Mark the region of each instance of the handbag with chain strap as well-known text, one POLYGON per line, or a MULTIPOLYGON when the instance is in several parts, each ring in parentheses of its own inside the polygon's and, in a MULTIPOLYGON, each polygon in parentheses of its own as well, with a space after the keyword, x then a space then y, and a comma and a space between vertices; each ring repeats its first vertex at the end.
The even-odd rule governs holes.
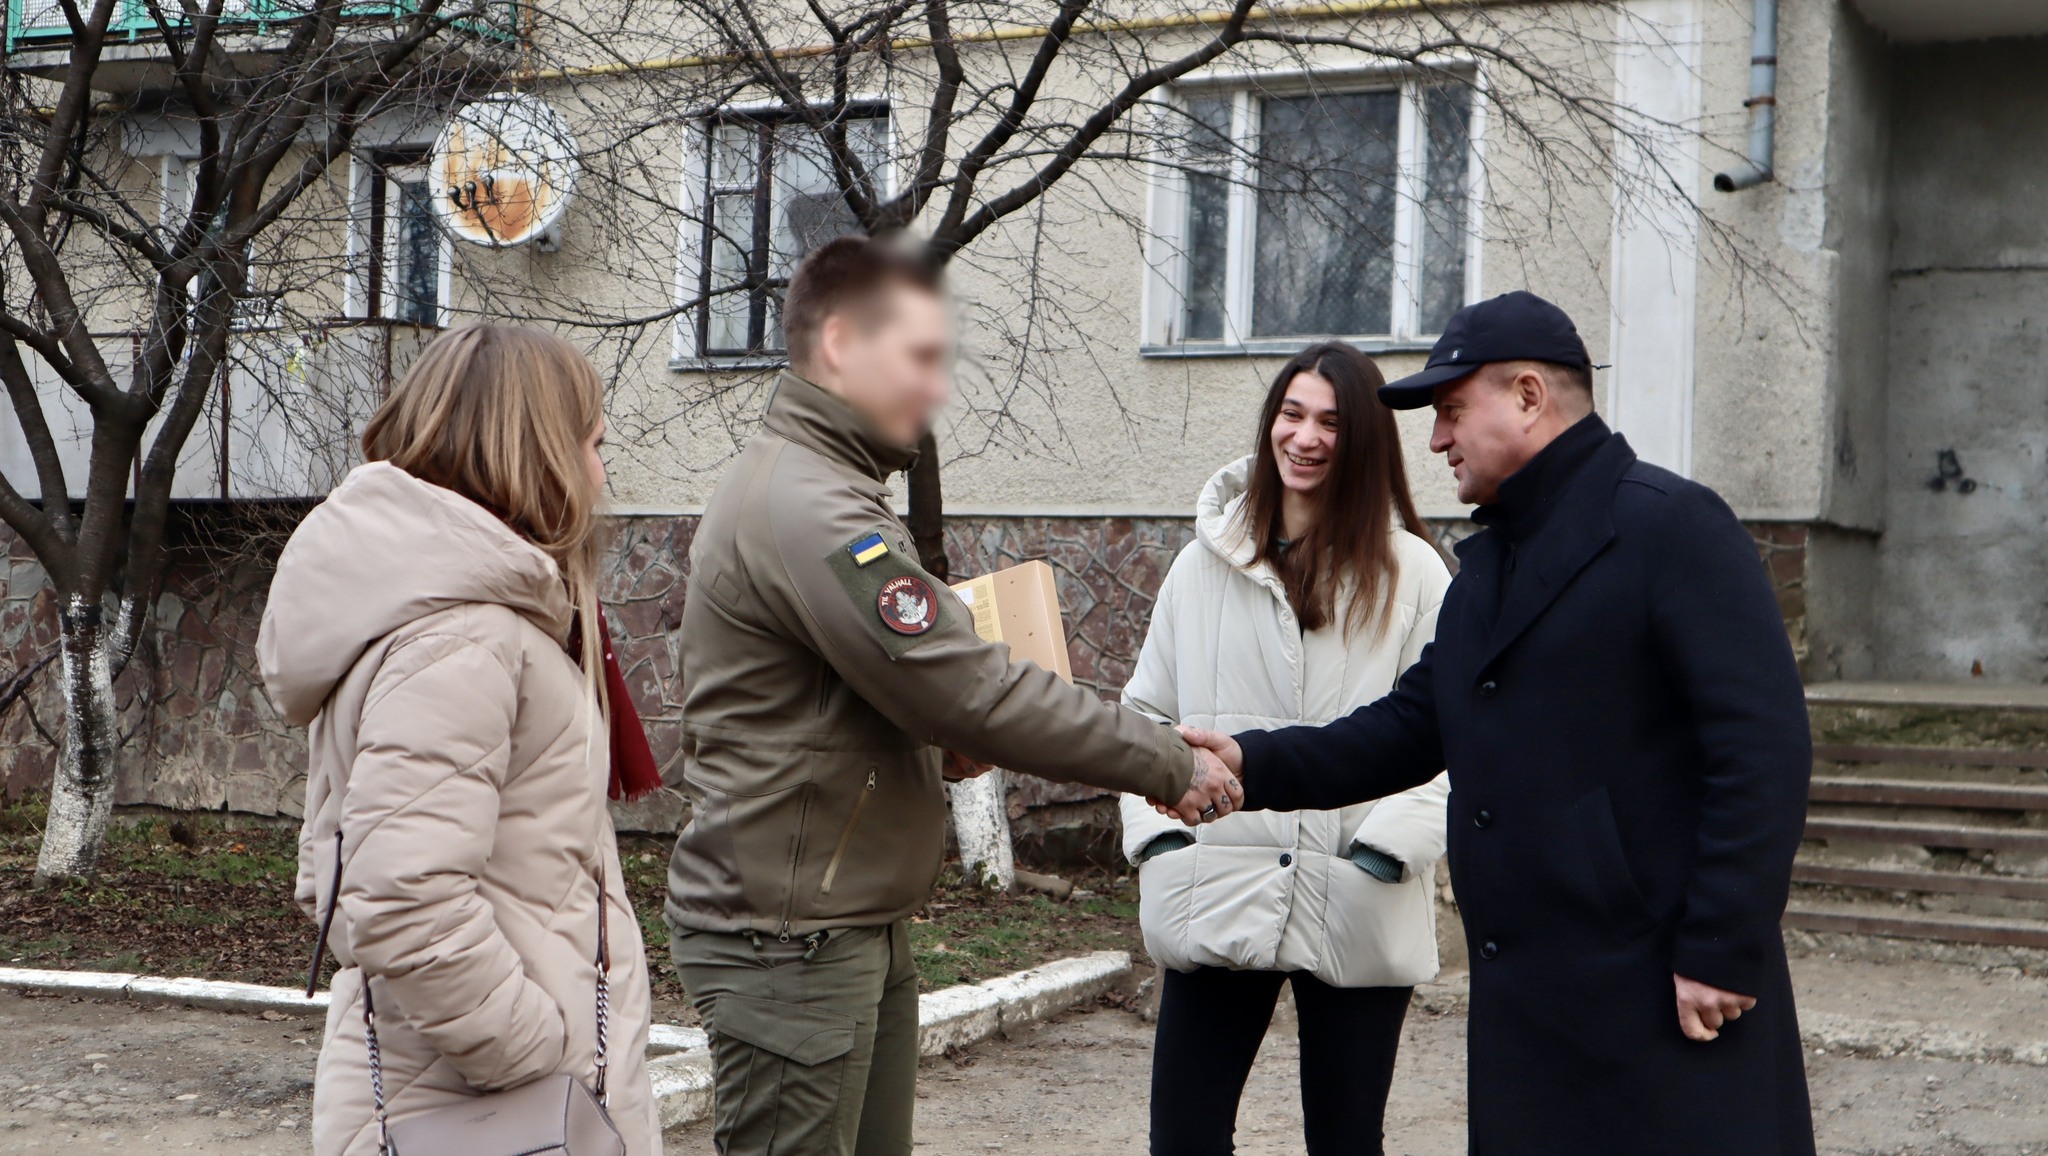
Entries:
MULTIPOLYGON (((368 1062, 381 1156, 625 1156, 625 1144, 608 1115, 606 1085, 609 1003, 608 900, 600 870, 596 992, 595 1089, 588 1088, 567 1073, 556 1073, 506 1091, 481 1095, 465 1101, 391 1120, 387 1115, 369 975, 363 976, 363 1015, 368 1062)), ((342 834, 337 829, 335 870, 327 907, 321 918, 307 990, 310 999, 315 990, 338 897, 342 867, 342 834)))

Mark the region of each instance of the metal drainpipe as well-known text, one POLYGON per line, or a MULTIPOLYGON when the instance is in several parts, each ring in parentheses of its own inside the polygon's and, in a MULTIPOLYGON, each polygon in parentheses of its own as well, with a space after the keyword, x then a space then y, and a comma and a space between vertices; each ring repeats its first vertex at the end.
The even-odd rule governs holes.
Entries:
POLYGON ((1750 98, 1745 102, 1751 113, 1747 161, 1731 170, 1716 174, 1713 183, 1718 192, 1730 193, 1773 180, 1778 37, 1778 0, 1754 0, 1750 98))

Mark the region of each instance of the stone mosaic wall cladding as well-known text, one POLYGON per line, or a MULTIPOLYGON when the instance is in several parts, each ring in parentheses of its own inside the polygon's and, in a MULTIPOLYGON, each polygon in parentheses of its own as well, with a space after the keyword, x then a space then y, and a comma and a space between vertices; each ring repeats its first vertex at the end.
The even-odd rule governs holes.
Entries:
MULTIPOLYGON (((154 621, 117 686, 125 739, 117 798, 123 804, 294 817, 301 813, 304 733, 280 721, 264 696, 253 664, 253 649, 276 549, 302 510, 267 507, 254 514, 209 509, 185 516, 154 621)), ((948 549, 953 572, 964 576, 1043 557, 1054 567, 1071 637, 1070 652, 1076 681, 1113 700, 1135 663, 1156 591, 1175 556, 1193 538, 1190 520, 1161 518, 962 518, 948 522, 948 549)), ((603 589, 619 654, 658 759, 672 780, 680 773, 679 623, 687 586, 686 560, 695 518, 626 518, 615 532, 603 589)), ((41 568, 23 543, 1 530, 7 565, 0 607, 0 686, 56 649, 55 605, 41 568)), ((1022 777, 1013 783, 1010 806, 1020 839, 1100 847, 1113 824, 1113 800, 1094 789, 1022 777)), ((0 719, 0 789, 16 794, 48 785, 63 718, 53 664, 0 719)), ((1796 646, 1803 642, 1805 526, 1772 524, 1752 526, 1796 646)), ((673 790, 618 814, 626 830, 672 830, 685 809, 673 790)), ((1435 528, 1446 547, 1472 530, 1468 522, 1445 522, 1435 528)))

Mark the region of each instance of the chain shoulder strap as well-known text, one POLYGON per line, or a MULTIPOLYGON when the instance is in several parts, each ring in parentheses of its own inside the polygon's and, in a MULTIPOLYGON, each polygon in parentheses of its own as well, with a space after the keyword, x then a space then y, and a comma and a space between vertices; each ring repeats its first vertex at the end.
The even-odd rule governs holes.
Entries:
POLYGON ((609 1107, 607 1084, 609 1020, 609 979, 610 958, 608 939, 608 914, 609 900, 602 861, 597 876, 599 906, 596 969, 596 1041, 594 1094, 602 1105, 609 1107))
POLYGON ((375 1028, 374 1003, 371 992, 371 977, 366 973, 361 973, 363 987, 363 1016, 368 1067, 373 1098, 374 1115, 378 1133, 378 1152, 384 1156, 392 1156, 388 1118, 381 1068, 381 1056, 375 1028))

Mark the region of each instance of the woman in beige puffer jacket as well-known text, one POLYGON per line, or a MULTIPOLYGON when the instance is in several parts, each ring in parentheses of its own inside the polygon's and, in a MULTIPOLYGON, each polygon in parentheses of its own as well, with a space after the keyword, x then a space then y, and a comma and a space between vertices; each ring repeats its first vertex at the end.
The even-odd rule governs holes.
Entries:
POLYGON ((269 696, 290 721, 310 726, 307 789, 296 900, 316 920, 324 913, 341 857, 339 898, 327 944, 339 963, 315 1084, 312 1143, 319 1156, 365 1156, 378 1150, 362 1011, 364 976, 373 984, 384 1093, 393 1120, 564 1071, 594 1088, 599 910, 609 905, 609 1111, 632 1156, 659 1156, 660 1129, 644 1063, 650 1008, 645 952, 625 890, 606 802, 609 748, 594 673, 602 657, 594 631, 571 653, 575 622, 594 620, 592 521, 601 481, 602 388, 587 361, 561 339, 527 330, 482 326, 446 333, 426 350, 365 431, 367 459, 303 522, 280 557, 257 648, 269 696))

